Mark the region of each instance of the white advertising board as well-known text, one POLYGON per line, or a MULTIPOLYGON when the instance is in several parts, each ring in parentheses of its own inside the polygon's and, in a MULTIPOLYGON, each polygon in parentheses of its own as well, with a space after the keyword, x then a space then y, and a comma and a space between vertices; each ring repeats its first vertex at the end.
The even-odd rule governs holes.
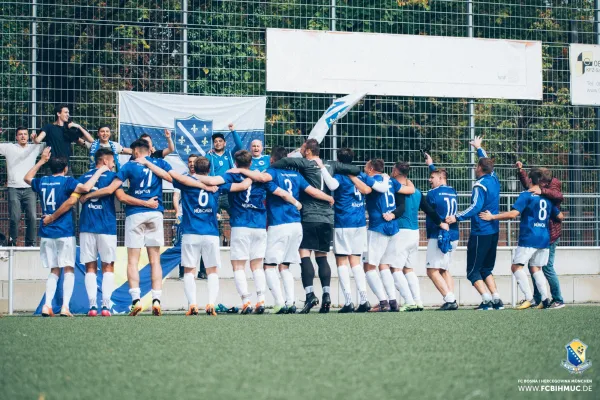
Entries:
POLYGON ((542 100, 542 47, 540 41, 522 41, 384 34, 277 29, 267 29, 267 91, 345 94, 362 91, 374 95, 420 96, 476 98, 528 99, 542 100))
POLYGON ((600 105, 600 45, 570 44, 569 54, 570 66, 570 84, 571 104, 576 105, 600 105))

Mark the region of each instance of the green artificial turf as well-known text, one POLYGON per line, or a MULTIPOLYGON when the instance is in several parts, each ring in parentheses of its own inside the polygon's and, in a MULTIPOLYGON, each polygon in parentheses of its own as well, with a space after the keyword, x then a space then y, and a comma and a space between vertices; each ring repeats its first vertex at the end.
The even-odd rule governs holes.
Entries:
POLYGON ((171 399, 319 399, 420 399, 599 398, 600 386, 600 308, 593 306, 573 306, 560 310, 525 310, 436 312, 340 315, 333 312, 329 314, 195 317, 179 315, 99 318, 70 318, 8 317, 0 318, 0 399, 171 399), (518 393, 518 379, 573 379, 592 379, 593 393, 518 393), (594 365, 581 375, 572 375, 560 366, 566 357, 565 344, 577 337, 588 345, 587 357, 594 365))

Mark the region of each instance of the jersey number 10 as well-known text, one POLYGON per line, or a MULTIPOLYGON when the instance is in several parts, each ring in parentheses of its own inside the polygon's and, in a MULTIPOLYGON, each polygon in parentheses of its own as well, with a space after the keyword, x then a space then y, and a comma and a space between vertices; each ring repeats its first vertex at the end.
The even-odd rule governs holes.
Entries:
POLYGON ((447 213, 446 217, 452 216, 456 215, 458 209, 457 204, 457 200, 454 198, 444 197, 444 201, 446 202, 447 209, 447 213))

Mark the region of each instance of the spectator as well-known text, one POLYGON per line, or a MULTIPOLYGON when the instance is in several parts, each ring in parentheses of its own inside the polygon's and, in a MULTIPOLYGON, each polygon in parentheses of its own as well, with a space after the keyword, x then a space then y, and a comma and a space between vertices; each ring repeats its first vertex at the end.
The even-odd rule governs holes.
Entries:
POLYGON ((15 246, 17 242, 19 224, 22 209, 24 209, 26 225, 25 246, 34 246, 36 239, 36 196, 32 189, 23 179, 25 175, 36 163, 36 158, 42 151, 45 145, 41 144, 28 144, 29 136, 27 128, 19 127, 16 131, 16 143, 4 143, 0 144, 0 154, 6 157, 7 168, 9 208, 10 219, 9 238, 8 245, 15 246))
POLYGON ((91 135, 83 128, 78 124, 69 121, 70 113, 67 105, 59 104, 54 109, 55 122, 44 126, 38 135, 34 133, 31 136, 33 142, 37 144, 44 142, 52 149, 53 157, 66 157, 69 161, 69 165, 68 174, 72 175, 70 164, 70 159, 72 152, 71 143, 76 142, 81 138, 90 143, 94 141, 91 135))
POLYGON ((175 149, 175 145, 171 137, 171 133, 168 129, 164 129, 164 134, 168 144, 168 148, 164 149, 155 149, 153 145, 152 138, 147 134, 142 134, 139 139, 143 139, 149 144, 150 148, 150 157, 155 158, 159 158, 161 159, 172 153, 175 149))
POLYGON ((90 142, 79 139, 79 144, 87 147, 90 152, 90 164, 89 168, 91 169, 95 168, 96 162, 94 158, 96 151, 100 148, 106 148, 111 150, 114 156, 115 166, 116 171, 120 170, 120 164, 118 156, 120 154, 126 154, 131 155, 133 151, 129 148, 125 148, 118 143, 110 140, 111 134, 109 125, 101 125, 98 130, 97 139, 90 143, 90 142))

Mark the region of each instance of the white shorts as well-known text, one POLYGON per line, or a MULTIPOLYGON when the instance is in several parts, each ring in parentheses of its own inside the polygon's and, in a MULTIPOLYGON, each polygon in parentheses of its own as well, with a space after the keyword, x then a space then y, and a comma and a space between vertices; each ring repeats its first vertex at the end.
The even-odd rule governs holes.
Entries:
POLYGON ((392 263, 392 268, 416 268, 418 265, 418 258, 419 234, 419 230, 401 229, 398 234, 399 236, 399 243, 398 256, 397 260, 392 263))
POLYGON ((449 270, 452 259, 452 255, 458 244, 458 241, 452 241, 451 244, 452 250, 445 254, 438 248, 438 239, 428 239, 428 242, 426 256, 426 267, 429 268, 449 270))
POLYGON ((40 256, 43 268, 55 268, 74 267, 75 265, 76 251, 76 242, 75 237, 65 237, 63 238, 41 238, 40 245, 40 256))
POLYGON ((517 247, 515 251, 512 263, 518 265, 528 266, 543 267, 547 265, 549 257, 549 248, 541 249, 526 247, 517 247))
POLYGON ((102 263, 113 263, 116 259, 117 235, 97 234, 98 233, 80 232, 80 260, 83 264, 96 261, 99 253, 102 263))
POLYGON ((360 227, 356 228, 334 228, 334 254, 343 256, 354 255, 361 255, 364 253, 367 241, 367 231, 366 227, 360 227))
POLYGON ((363 262, 377 266, 381 264, 392 264, 398 257, 399 239, 399 235, 388 236, 381 233, 369 230, 367 233, 367 249, 363 256, 363 262))
POLYGON ((202 258, 206 268, 221 267, 221 262, 219 240, 218 236, 211 235, 183 234, 182 236, 181 251, 181 266, 189 268, 198 268, 200 263, 200 258, 202 258))
POLYGON ((164 246, 163 215, 160 211, 150 211, 127 216, 125 222, 125 247, 130 248, 157 247, 164 246))
POLYGON ((267 233, 265 229, 238 227, 233 227, 231 230, 230 260, 234 261, 243 260, 248 260, 263 259, 265 255, 267 243, 267 233))
POLYGON ((267 252, 265 258, 265 263, 270 264, 293 263, 300 264, 299 249, 303 236, 302 225, 298 222, 271 226, 269 227, 267 233, 267 252))

